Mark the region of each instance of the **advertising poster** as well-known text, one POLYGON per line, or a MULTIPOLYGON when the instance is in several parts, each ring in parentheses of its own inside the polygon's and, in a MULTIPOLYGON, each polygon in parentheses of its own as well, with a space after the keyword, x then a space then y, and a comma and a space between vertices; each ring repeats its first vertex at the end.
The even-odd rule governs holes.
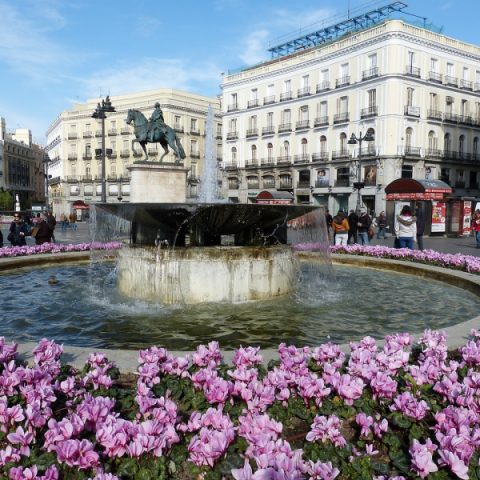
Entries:
POLYGON ((317 171, 316 187, 328 187, 330 178, 329 169, 321 169, 317 171))
POLYGON ((460 232, 462 220, 463 220, 461 210, 461 201, 457 201, 452 203, 451 208, 451 232, 460 234, 460 232))
POLYGON ((438 201, 432 201, 432 222, 431 231, 432 233, 441 232, 446 232, 446 203, 438 201))
POLYGON ((368 186, 372 186, 376 185, 377 170, 377 166, 369 166, 365 168, 364 173, 365 185, 368 186))
POLYGON ((472 201, 464 201, 463 204, 463 222, 462 235, 466 235, 470 234, 471 230, 472 205, 472 201))

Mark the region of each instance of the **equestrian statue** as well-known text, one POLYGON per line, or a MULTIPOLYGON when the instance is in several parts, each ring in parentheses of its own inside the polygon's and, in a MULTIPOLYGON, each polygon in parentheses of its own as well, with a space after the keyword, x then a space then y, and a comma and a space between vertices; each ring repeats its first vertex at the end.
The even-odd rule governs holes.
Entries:
POLYGON ((164 154, 160 157, 159 162, 162 162, 163 158, 169 153, 168 146, 172 149, 175 155, 175 163, 177 164, 186 157, 184 150, 176 133, 172 128, 165 124, 162 110, 159 103, 157 102, 154 110, 149 120, 139 110, 133 109, 128 110, 126 122, 129 126, 133 121, 134 127, 134 132, 136 139, 132 141, 132 147, 134 142, 138 142, 141 146, 145 154, 144 161, 148 160, 147 148, 146 147, 147 143, 160 143, 164 150, 164 154))

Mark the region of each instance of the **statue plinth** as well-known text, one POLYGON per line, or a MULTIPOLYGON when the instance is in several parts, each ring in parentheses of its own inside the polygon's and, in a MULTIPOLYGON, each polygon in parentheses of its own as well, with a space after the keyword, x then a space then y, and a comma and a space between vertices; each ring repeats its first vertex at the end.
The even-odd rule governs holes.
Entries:
POLYGON ((186 202, 186 181, 188 170, 181 165, 146 161, 138 161, 126 167, 130 172, 131 177, 130 186, 130 202, 135 203, 182 203, 186 202))

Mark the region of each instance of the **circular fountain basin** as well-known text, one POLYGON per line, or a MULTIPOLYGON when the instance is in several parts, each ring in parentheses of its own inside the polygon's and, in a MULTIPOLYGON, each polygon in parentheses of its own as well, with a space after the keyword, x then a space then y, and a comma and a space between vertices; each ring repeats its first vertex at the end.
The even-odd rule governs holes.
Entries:
POLYGON ((119 251, 117 263, 117 283, 120 292, 129 297, 167 305, 181 304, 186 305, 202 303, 226 303, 231 304, 271 299, 294 291, 297 276, 298 266, 291 247, 284 245, 266 248, 256 247, 213 247, 169 249, 159 249, 155 247, 147 247, 125 248, 119 251))
POLYGON ((404 274, 350 266, 335 266, 333 278, 326 274, 324 264, 307 262, 301 264, 301 278, 294 292, 269 301, 246 302, 241 304, 211 303, 191 305, 166 305, 128 298, 117 290, 117 272, 114 263, 98 263, 87 265, 46 266, 28 271, 28 282, 25 281, 26 269, 0 276, 0 287, 16 294, 4 296, 2 303, 2 324, 1 335, 8 339, 22 342, 37 341, 44 337, 53 338, 60 343, 89 348, 113 348, 137 350, 152 345, 163 345, 171 350, 190 351, 212 340, 218 340, 224 349, 236 348, 240 345, 257 345, 263 348, 276 348, 281 341, 298 345, 317 345, 328 340, 340 343, 356 340, 368 334, 378 338, 398 331, 421 332, 426 328, 443 329, 476 316, 480 306, 480 298, 471 292, 439 282, 404 274), (48 280, 54 274, 59 283, 49 285, 48 280))

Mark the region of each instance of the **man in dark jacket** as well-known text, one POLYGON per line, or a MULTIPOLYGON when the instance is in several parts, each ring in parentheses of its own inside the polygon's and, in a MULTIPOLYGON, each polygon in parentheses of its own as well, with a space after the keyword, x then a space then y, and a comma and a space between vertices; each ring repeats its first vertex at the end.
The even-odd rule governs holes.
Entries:
POLYGON ((368 229, 371 227, 372 221, 371 217, 368 215, 367 211, 364 207, 362 210, 357 224, 358 228, 358 237, 360 241, 360 244, 365 245, 369 245, 368 229))
POLYGON ((357 226, 359 219, 358 215, 357 215, 353 209, 351 209, 348 217, 348 221, 350 228, 348 232, 348 244, 354 243, 354 244, 358 243, 357 226))
POLYGON ((47 214, 46 221, 48 226, 50 230, 50 233, 51 239, 54 243, 55 242, 54 229, 55 231, 56 224, 56 220, 51 211, 50 210, 47 214))
POLYGON ((417 233, 416 234, 418 249, 424 251, 423 237, 425 228, 425 216, 422 204, 420 203, 416 203, 415 213, 417 233))
POLYGON ((39 221, 36 226, 37 232, 35 236, 35 240, 37 245, 41 245, 44 243, 51 242, 52 235, 51 234, 51 230, 47 222, 47 214, 42 213, 39 221))
POLYGON ((9 230, 9 234, 7 238, 10 242, 12 246, 26 246, 26 238, 29 234, 29 229, 23 220, 22 216, 20 212, 15 212, 13 217, 13 221, 10 226, 9 230))

